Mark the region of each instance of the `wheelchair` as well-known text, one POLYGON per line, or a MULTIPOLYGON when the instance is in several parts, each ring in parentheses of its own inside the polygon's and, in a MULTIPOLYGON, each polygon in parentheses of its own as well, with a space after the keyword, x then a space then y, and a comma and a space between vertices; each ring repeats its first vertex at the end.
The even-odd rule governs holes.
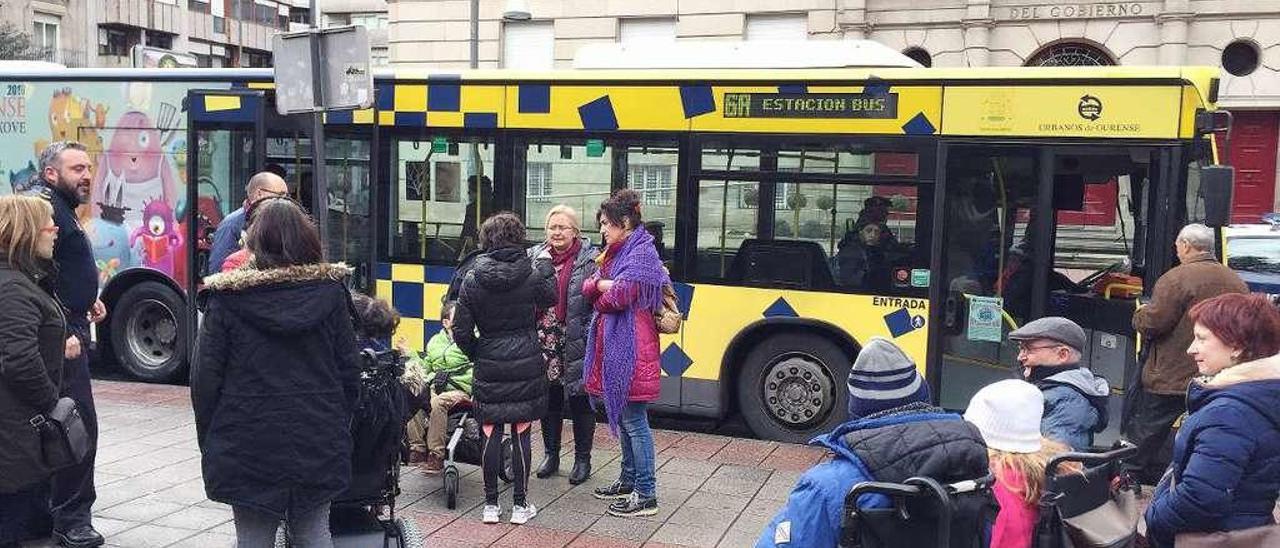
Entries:
POLYGON ((982 478, 943 485, 929 477, 912 477, 902 483, 864 482, 854 485, 845 497, 839 542, 841 548, 913 548, 927 546, 942 548, 987 548, 989 531, 999 509, 992 491, 995 477, 988 475, 982 478), (889 498, 890 506, 881 508, 863 508, 857 502, 865 495, 881 495, 889 498))
MULTIPOLYGON (((454 406, 450 411, 447 424, 449 432, 447 436, 446 451, 442 473, 446 507, 451 510, 456 508, 460 479, 458 463, 483 466, 482 459, 484 439, 479 421, 475 420, 471 401, 466 401, 454 406)), ((506 483, 511 483, 513 476, 511 469, 512 452, 513 448, 511 438, 505 437, 501 444, 503 466, 499 470, 499 478, 506 483)), ((458 390, 464 389, 451 379, 446 379, 445 383, 458 390)), ((435 385, 432 393, 438 393, 444 385, 435 385)))
POLYGON ((1039 517, 1032 542, 1035 548, 1121 548, 1134 546, 1137 541, 1138 510, 1137 503, 1137 486, 1123 470, 1124 460, 1137 454, 1138 447, 1118 440, 1111 450, 1103 452, 1071 452, 1058 455, 1051 459, 1046 468, 1045 486, 1039 505, 1039 517), (1079 470, 1073 471, 1066 468, 1077 466, 1079 470))

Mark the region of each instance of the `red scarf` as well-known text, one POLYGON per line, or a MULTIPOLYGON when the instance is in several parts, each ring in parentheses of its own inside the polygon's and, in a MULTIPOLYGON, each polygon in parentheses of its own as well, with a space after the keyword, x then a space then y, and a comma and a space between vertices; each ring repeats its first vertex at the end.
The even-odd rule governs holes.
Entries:
POLYGON ((562 323, 566 321, 567 315, 567 301, 569 284, 573 269, 573 264, 581 249, 581 239, 574 238, 572 244, 563 251, 558 251, 548 243, 548 247, 557 276, 558 290, 558 295, 554 310, 557 320, 562 323))

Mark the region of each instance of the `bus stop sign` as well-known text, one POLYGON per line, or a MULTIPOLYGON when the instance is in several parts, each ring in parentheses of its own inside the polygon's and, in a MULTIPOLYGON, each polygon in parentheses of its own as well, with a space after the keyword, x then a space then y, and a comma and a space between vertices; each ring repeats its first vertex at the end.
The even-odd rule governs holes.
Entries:
POLYGON ((282 115, 335 110, 351 110, 369 108, 373 105, 373 79, 370 64, 370 49, 366 28, 358 26, 346 26, 277 34, 274 38, 274 79, 277 111, 282 115), (312 63, 312 40, 319 40, 321 62, 317 65, 312 63), (318 98, 315 90, 318 81, 324 84, 318 98), (317 68, 321 74, 312 73, 317 68))

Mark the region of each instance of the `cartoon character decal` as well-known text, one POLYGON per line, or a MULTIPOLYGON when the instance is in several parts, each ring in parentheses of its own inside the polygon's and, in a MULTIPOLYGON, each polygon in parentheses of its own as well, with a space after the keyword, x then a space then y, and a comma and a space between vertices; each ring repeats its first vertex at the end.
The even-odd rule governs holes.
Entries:
MULTIPOLYGON (((70 88, 63 88, 53 93, 48 112, 51 139, 37 140, 34 145, 34 151, 37 158, 47 145, 54 141, 73 140, 85 145, 93 165, 98 165, 103 143, 100 131, 105 128, 108 107, 101 103, 94 105, 88 100, 75 96, 70 88)), ((82 224, 87 222, 93 216, 94 208, 89 205, 83 205, 77 208, 77 214, 82 224)))
POLYGON ((37 181, 36 167, 33 161, 28 160, 27 166, 21 170, 9 172, 9 180, 13 194, 20 194, 25 193, 31 189, 37 181))
POLYGON ((165 201, 156 199, 146 203, 142 215, 145 223, 134 231, 129 241, 129 247, 134 247, 141 240, 142 266, 160 271, 171 277, 175 276, 175 261, 184 240, 178 231, 173 209, 165 201))
POLYGON ((104 284, 118 272, 133 266, 132 257, 132 246, 129 231, 123 224, 127 209, 120 204, 120 198, 118 194, 113 202, 96 204, 102 209, 101 217, 92 224, 90 237, 93 251, 100 276, 100 282, 104 284))
POLYGON ((95 174, 93 204, 101 203, 106 188, 122 188, 122 205, 134 212, 126 215, 126 225, 133 226, 143 223, 141 210, 151 201, 160 200, 170 207, 178 201, 177 181, 169 157, 163 150, 165 135, 154 125, 147 114, 137 111, 131 111, 122 115, 115 128, 108 147, 104 152, 95 174))

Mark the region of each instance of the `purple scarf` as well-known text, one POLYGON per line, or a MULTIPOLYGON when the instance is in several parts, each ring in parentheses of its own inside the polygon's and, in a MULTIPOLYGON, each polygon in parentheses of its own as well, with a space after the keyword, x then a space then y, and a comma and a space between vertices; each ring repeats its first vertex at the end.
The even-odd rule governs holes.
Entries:
POLYGON ((584 360, 584 379, 590 378, 596 363, 596 337, 604 337, 601 377, 606 411, 611 433, 616 437, 618 433, 618 424, 627 401, 636 365, 636 313, 651 315, 662 308, 663 287, 671 282, 655 249, 653 237, 641 227, 636 229, 621 245, 614 256, 608 260, 606 275, 615 282, 612 291, 636 291, 636 299, 628 309, 622 312, 602 314, 602 322, 592 321, 588 330, 584 360), (604 333, 597 333, 598 322, 604 333))

